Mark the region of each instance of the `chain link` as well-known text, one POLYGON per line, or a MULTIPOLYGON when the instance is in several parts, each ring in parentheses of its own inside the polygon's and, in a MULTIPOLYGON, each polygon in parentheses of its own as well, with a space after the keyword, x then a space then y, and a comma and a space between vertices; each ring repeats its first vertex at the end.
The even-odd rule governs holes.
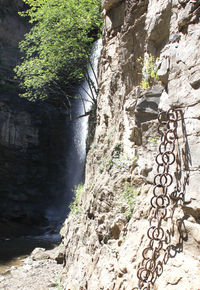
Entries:
POLYGON ((173 257, 175 250, 172 244, 170 246, 171 238, 169 230, 164 230, 162 223, 168 219, 168 210, 170 203, 169 187, 173 184, 173 177, 169 172, 172 165, 175 161, 175 145, 177 137, 177 130, 179 113, 182 110, 176 109, 171 109, 167 112, 160 112, 158 115, 159 126, 158 124, 158 133, 162 136, 160 137, 159 152, 156 157, 157 169, 157 173, 154 179, 153 197, 151 199, 151 210, 150 227, 147 232, 147 235, 150 241, 147 247, 143 250, 142 255, 143 259, 137 272, 137 276, 139 280, 138 289, 146 290, 150 290, 152 286, 163 271, 163 265, 167 263, 169 257, 173 257))

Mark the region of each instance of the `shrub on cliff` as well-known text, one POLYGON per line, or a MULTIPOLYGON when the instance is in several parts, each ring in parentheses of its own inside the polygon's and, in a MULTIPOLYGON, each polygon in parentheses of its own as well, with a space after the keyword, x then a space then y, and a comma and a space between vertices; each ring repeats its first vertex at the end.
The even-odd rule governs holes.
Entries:
POLYGON ((77 86, 84 76, 92 45, 100 30, 102 22, 100 15, 100 0, 22 0, 30 7, 26 11, 19 13, 23 16, 28 16, 29 20, 32 25, 30 32, 25 35, 25 39, 20 44, 20 49, 24 55, 21 63, 14 69, 24 92, 21 95, 30 99, 30 100, 45 99, 47 98, 65 104, 69 104, 69 99, 73 94, 74 87, 77 86))

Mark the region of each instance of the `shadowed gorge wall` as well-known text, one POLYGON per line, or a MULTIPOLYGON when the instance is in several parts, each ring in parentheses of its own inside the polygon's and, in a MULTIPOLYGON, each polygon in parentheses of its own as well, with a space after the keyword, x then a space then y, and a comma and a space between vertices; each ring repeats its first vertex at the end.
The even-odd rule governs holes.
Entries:
POLYGON ((11 94, 5 94, 0 96, 0 190, 0 205, 1 213, 0 215, 2 222, 10 221, 28 225, 36 224, 46 225, 48 216, 46 210, 50 208, 54 209, 54 219, 59 218, 63 218, 62 206, 64 197, 66 193, 66 160, 70 142, 69 138, 69 124, 66 119, 66 112, 61 112, 53 107, 46 104, 32 104, 11 94))
POLYGON ((0 135, 0 234, 2 238, 18 235, 25 235, 42 233, 46 232, 50 236, 54 231, 58 232, 60 226, 69 211, 68 206, 72 198, 74 186, 79 184, 84 180, 87 126, 88 118, 78 118, 79 115, 84 115, 90 108, 91 101, 87 94, 95 98, 95 90, 92 86, 96 86, 95 74, 98 56, 93 62, 94 55, 98 55, 102 45, 96 43, 91 56, 92 69, 88 67, 88 76, 91 82, 91 92, 85 92, 90 89, 86 81, 82 86, 82 91, 78 88, 73 88, 89 102, 83 105, 80 99, 71 100, 71 116, 77 120, 71 121, 68 110, 58 102, 44 101, 30 102, 18 97, 19 87, 13 76, 13 68, 19 62, 20 56, 18 44, 30 27, 25 18, 20 18, 17 11, 25 9, 25 5, 20 1, 0 1, 0 19, 1 23, 0 32, 0 135))
POLYGON ((18 47, 18 43, 24 38, 24 34, 28 31, 29 27, 28 21, 24 19, 18 15, 18 11, 22 11, 25 7, 25 4, 20 0, 1 0, 0 3, 0 90, 3 91, 9 91, 7 90, 16 91, 17 89, 17 84, 13 77, 14 76, 13 69, 19 61, 20 55, 21 57, 18 47))
POLYGON ((67 176, 67 172, 66 164, 70 149, 72 132, 70 128, 69 116, 66 111, 60 108, 56 108, 46 103, 42 102, 32 103, 18 97, 18 84, 13 78, 14 74, 13 69, 19 61, 20 55, 18 47, 19 41, 23 39, 24 35, 29 30, 29 25, 26 20, 18 15, 18 11, 23 10, 25 7, 22 1, 14 1, 2 0, 0 3, 0 221, 1 227, 0 232, 1 238, 29 233, 35 225, 48 225, 47 217, 56 220, 62 220, 66 214, 66 195, 71 199, 71 189, 66 188, 67 176))

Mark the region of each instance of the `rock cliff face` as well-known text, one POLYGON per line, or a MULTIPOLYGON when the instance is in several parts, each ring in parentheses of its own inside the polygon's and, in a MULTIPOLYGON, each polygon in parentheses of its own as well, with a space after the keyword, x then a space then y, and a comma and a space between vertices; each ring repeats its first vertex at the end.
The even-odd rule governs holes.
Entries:
POLYGON ((47 225, 46 216, 56 219, 59 215, 62 219, 63 212, 59 212, 62 208, 64 196, 67 190, 66 185, 66 159, 68 154, 70 143, 68 131, 70 131, 65 111, 44 103, 31 103, 17 96, 18 85, 13 78, 13 68, 19 60, 20 56, 18 46, 19 41, 23 39, 24 35, 28 29, 28 25, 26 21, 18 15, 18 11, 25 8, 22 0, 1 0, 0 3, 0 234, 1 238, 15 235, 28 234, 31 229, 30 225, 47 225))
POLYGON ((18 47, 19 42, 24 38, 24 34, 28 31, 29 26, 27 21, 18 15, 18 11, 22 11, 25 7, 24 3, 20 0, 1 0, 0 3, 0 90, 8 91, 9 90, 16 90, 16 83, 13 79, 13 69, 18 62, 20 57, 20 53, 18 47))
MULTIPOLYGON (((106 0, 102 2, 104 22, 103 46, 99 68, 99 91, 96 133, 87 158, 85 187, 80 198, 76 213, 70 215, 62 231, 66 254, 65 274, 63 280, 67 289, 122 289, 131 290, 138 286, 137 270, 146 266, 146 272, 138 272, 138 276, 143 280, 145 289, 200 289, 200 253, 199 242, 200 194, 199 179, 200 175, 199 146, 200 123, 199 119, 200 93, 200 46, 200 1, 178 0, 165 1, 149 0, 138 0, 128 1, 106 0), (158 109, 166 112, 169 108, 180 109, 177 114, 177 138, 175 142, 175 155, 166 152, 159 164, 168 164, 175 160, 171 166, 161 165, 164 171, 168 170, 167 177, 161 173, 158 177, 165 187, 169 185, 168 190, 170 205, 166 205, 164 201, 157 201, 157 212, 153 211, 150 201, 152 197, 157 168, 155 159, 158 153, 159 140, 157 115, 158 109), (142 73, 141 60, 143 63, 149 54, 157 58, 158 77, 151 88, 147 90, 141 87, 142 73), (153 214, 162 219, 162 224, 157 224, 153 214), (150 216, 152 221, 151 225, 160 229, 153 228, 148 234, 150 216), (164 210, 165 205, 167 209, 166 217, 164 210)), ((176 136, 170 131, 168 137, 169 145, 176 136)), ((173 115, 162 114, 162 123, 168 117, 173 119, 173 115)), ((154 193, 157 197, 162 195, 162 188, 158 185, 158 192, 154 193)), ((169 125, 169 130, 176 127, 169 125)), ((141 282, 138 289, 143 289, 141 282)), ((164 151, 169 151, 167 146, 164 151)))
MULTIPOLYGON (((69 143, 66 137, 66 133, 69 128, 66 119, 66 114, 62 113, 58 110, 47 104, 33 104, 9 93, 9 94, 0 95, 0 188, 0 222, 3 222, 4 226, 1 223, 1 236, 9 232, 9 226, 5 226, 7 222, 13 222, 23 225, 44 224, 48 209, 54 209, 54 215, 58 214, 59 203, 64 197, 66 189, 66 157, 69 143)), ((23 233, 23 226, 21 233, 19 228, 18 233, 13 229, 12 235, 23 233)))

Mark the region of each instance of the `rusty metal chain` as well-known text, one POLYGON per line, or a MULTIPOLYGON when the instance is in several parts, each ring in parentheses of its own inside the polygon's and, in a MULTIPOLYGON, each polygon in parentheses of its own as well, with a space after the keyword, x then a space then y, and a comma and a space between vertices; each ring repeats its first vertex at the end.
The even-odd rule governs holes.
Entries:
POLYGON ((159 152, 156 157, 157 169, 157 173, 154 179, 153 197, 151 199, 151 211, 152 215, 150 221, 150 227, 147 232, 147 235, 150 241, 147 247, 142 252, 143 259, 137 272, 137 276, 139 280, 138 289, 149 290, 163 271, 163 265, 167 263, 168 259, 174 255, 173 245, 170 245, 171 238, 169 230, 163 230, 163 222, 168 219, 168 210, 170 203, 170 194, 168 193, 169 189, 173 182, 173 177, 170 173, 170 169, 176 158, 174 153, 177 136, 178 114, 180 110, 176 109, 171 109, 167 112, 160 112, 158 115, 159 126, 158 127, 158 133, 162 136, 160 137, 159 152))

